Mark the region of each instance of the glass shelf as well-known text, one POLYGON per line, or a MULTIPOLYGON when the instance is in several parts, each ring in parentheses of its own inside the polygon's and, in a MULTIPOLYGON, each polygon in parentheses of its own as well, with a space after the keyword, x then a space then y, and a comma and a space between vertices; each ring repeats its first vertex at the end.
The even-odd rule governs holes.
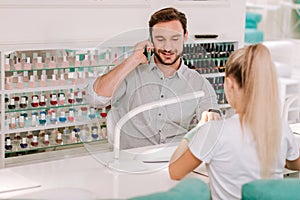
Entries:
POLYGON ((31 105, 28 105, 28 107, 21 109, 15 109, 9 110, 9 109, 4 112, 7 113, 13 113, 25 111, 32 111, 47 110, 63 108, 69 108, 82 106, 86 106, 88 105, 85 101, 85 103, 68 104, 60 105, 48 105, 51 103, 47 103, 47 105, 42 107, 43 106, 35 107, 31 107, 31 105))

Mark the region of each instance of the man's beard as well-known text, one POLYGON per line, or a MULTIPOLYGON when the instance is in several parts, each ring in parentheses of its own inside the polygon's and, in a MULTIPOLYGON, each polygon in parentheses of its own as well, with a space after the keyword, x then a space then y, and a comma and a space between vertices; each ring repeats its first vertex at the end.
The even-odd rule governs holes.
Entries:
MULTIPOLYGON (((181 57, 181 53, 177 55, 173 62, 169 63, 164 62, 162 58, 160 56, 155 50, 154 53, 154 54, 158 60, 158 61, 164 65, 172 65, 177 62, 177 60, 181 57)), ((165 52, 167 51, 159 50, 157 51, 161 51, 165 52)))

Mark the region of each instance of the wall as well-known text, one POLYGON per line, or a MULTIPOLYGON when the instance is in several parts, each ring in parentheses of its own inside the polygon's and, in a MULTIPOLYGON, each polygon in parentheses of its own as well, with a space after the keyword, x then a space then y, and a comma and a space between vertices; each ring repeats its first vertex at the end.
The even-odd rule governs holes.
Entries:
MULTIPOLYGON (((188 17, 188 26, 190 34, 199 33, 213 33, 219 35, 219 39, 239 41, 239 45, 243 47, 244 33, 245 9, 245 0, 213 0, 198 2, 193 2, 173 0, 166 0, 164 1, 156 0, 65 0, 61 1, 57 0, 2 0, 0 3, 0 45, 11 44, 28 44, 29 48, 32 43, 69 43, 81 45, 85 42, 91 41, 100 43, 122 33, 127 32, 133 33, 137 29, 141 30, 147 28, 150 15, 155 11, 160 8, 168 6, 173 6, 186 13, 188 17)), ((145 39, 140 36, 136 37, 129 33, 129 40, 145 39)), ((119 41, 124 43, 124 40, 119 41)))

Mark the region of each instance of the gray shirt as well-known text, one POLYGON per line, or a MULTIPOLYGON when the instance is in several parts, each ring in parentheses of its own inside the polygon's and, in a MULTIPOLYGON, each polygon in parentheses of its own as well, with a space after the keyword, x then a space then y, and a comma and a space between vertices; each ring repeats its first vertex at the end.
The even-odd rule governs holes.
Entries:
MULTIPOLYGON (((205 96, 198 99, 190 100, 161 107, 142 112, 131 119, 121 128, 121 139, 120 141, 121 149, 126 149, 163 143, 181 139, 184 134, 191 128, 191 123, 200 119, 202 112, 212 108, 218 109, 216 95, 211 85, 204 77, 194 70, 190 69, 182 63, 180 67, 172 77, 165 78, 157 66, 153 63, 141 65, 135 68, 122 82, 116 91, 112 98, 97 96, 93 89, 93 80, 88 87, 87 92, 89 103, 93 105, 102 107, 110 103, 112 107, 108 114, 108 120, 112 120, 107 124, 113 124, 113 126, 117 123, 119 119, 131 110, 141 105, 162 99, 173 97, 201 90, 205 93, 205 96)), ((113 130, 110 130, 108 125, 108 133, 112 134, 113 130)), ((113 137, 111 134, 109 137, 113 137)))

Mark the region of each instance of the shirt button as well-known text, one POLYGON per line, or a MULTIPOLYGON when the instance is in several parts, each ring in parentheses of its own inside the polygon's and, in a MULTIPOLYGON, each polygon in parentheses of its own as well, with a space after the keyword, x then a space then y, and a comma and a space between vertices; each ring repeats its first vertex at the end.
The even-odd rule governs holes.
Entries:
POLYGON ((158 116, 161 116, 161 113, 159 113, 158 116))
POLYGON ((161 98, 164 98, 164 95, 161 95, 161 98))
POLYGON ((160 79, 163 80, 162 76, 160 79))
POLYGON ((161 130, 158 130, 158 133, 161 133, 161 130))

